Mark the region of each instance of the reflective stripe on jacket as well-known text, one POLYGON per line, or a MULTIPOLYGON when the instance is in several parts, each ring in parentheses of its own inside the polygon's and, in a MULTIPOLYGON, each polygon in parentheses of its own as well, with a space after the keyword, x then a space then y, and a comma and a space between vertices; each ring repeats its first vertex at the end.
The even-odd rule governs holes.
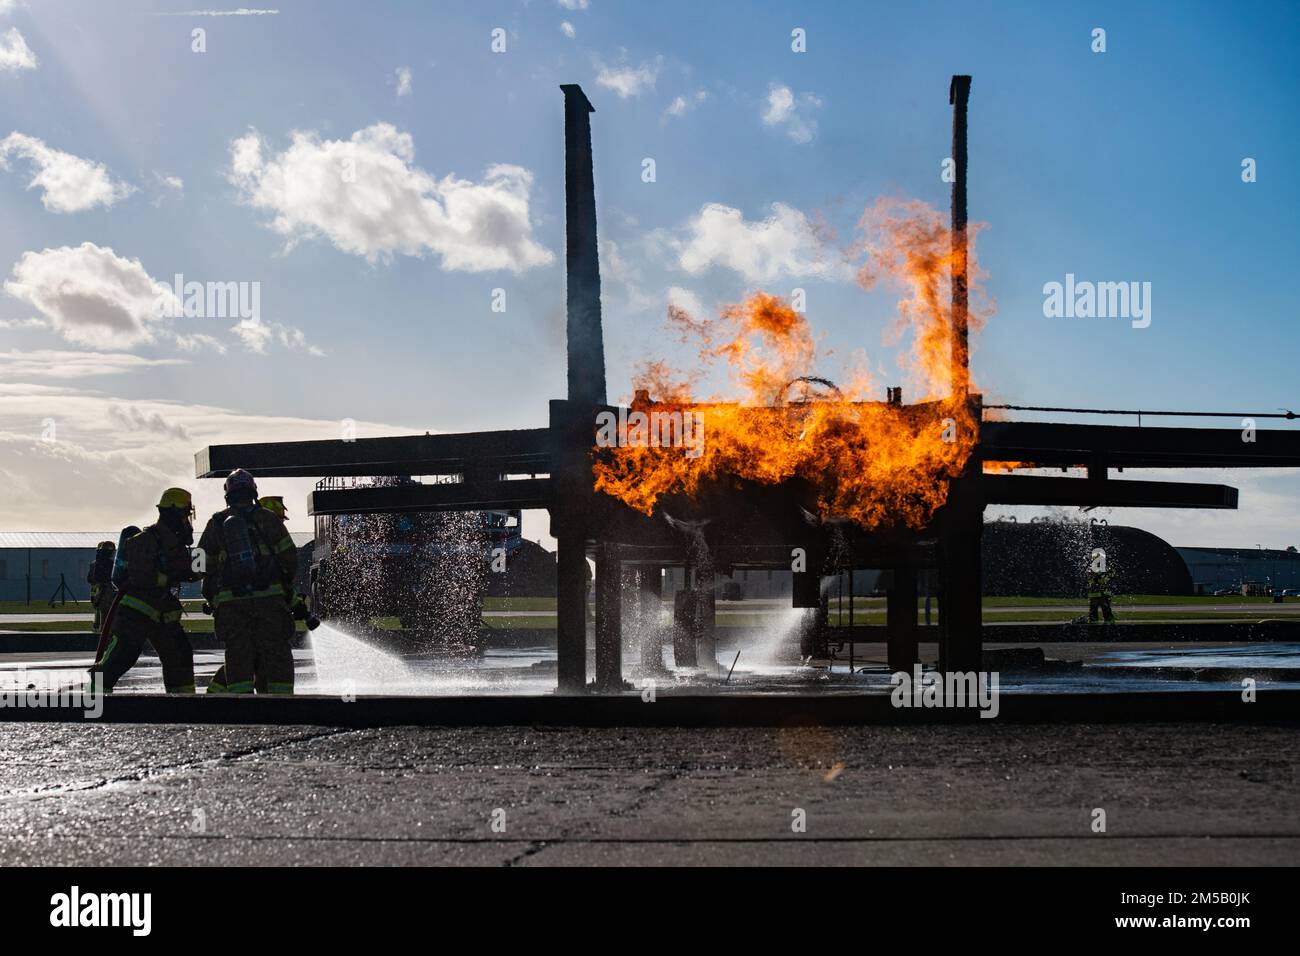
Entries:
POLYGON ((175 564, 189 564, 189 550, 173 531, 158 523, 147 527, 123 544, 122 557, 128 569, 121 588, 123 592, 121 605, 137 612, 155 623, 173 623, 180 621, 182 608, 170 589, 174 584, 164 569, 175 564))

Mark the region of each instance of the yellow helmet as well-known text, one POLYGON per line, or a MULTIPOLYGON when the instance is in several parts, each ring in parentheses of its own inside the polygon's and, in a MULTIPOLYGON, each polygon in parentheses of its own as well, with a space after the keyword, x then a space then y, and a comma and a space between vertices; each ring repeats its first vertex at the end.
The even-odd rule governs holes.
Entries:
POLYGON ((284 504, 283 496, 264 496, 258 500, 258 504, 262 507, 274 513, 283 520, 287 517, 287 510, 284 504))
POLYGON ((183 509, 191 518, 194 514, 191 494, 183 488, 174 487, 166 489, 163 493, 157 505, 158 509, 171 508, 183 509))

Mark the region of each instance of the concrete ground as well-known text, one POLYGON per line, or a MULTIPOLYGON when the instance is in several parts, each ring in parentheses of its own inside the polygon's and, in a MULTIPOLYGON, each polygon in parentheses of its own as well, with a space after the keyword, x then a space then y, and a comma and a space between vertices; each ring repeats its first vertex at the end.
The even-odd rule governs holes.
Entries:
POLYGON ((1300 863, 1300 738, 1294 727, 1167 724, 1024 726, 981 721, 973 725, 769 729, 375 728, 0 724, 0 865, 471 864, 483 865, 666 864, 1103 864, 1264 865, 1300 863), (1093 832, 1094 809, 1105 810, 1106 833, 1093 832), (797 810, 806 813, 806 833, 791 831, 797 810))

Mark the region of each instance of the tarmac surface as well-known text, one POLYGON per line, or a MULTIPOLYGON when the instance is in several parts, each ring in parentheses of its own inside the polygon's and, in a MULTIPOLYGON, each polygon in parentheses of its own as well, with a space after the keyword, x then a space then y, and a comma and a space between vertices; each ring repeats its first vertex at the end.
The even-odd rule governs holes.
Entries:
POLYGON ((1293 865, 1300 862, 1300 778, 1295 727, 1154 724, 1022 726, 983 722, 974 726, 726 729, 385 728, 379 729, 39 724, 0 724, 0 863, 7 865, 309 865, 332 864, 613 865, 1068 864, 1293 865), (1094 832, 1097 809, 1105 811, 1105 832, 1094 832), (807 830, 791 829, 799 810, 807 830))
MULTIPOLYGON (((1001 693, 1127 693, 1189 688, 1240 691, 1242 678, 1252 677, 1264 688, 1300 690, 1300 643, 1254 642, 1190 642, 1171 648, 1120 642, 1077 642, 1039 645, 1052 667, 1042 668, 992 664, 989 669, 1001 671, 1001 693)), ((556 689, 555 647, 492 648, 482 658, 450 659, 433 655, 400 654, 355 640, 327 626, 312 633, 312 646, 295 649, 296 690, 298 694, 438 697, 551 695, 556 689)), ((855 674, 849 674, 847 654, 842 650, 830 668, 755 663, 750 648, 733 657, 735 647, 719 642, 718 667, 706 675, 698 669, 676 669, 654 678, 660 693, 810 693, 816 695, 843 693, 888 695, 892 688, 884 644, 866 642, 855 645, 855 674)), ((0 693, 30 686, 53 687, 83 683, 94 653, 87 651, 32 651, 0 654, 0 693)), ((161 664, 149 648, 116 688, 115 696, 162 692, 161 664)), ((202 690, 222 663, 220 645, 194 650, 196 684, 202 690)), ((634 656, 624 659, 633 695, 644 686, 634 656)), ((937 644, 921 642, 919 657, 929 665, 937 659, 937 644)), ((989 641, 987 651, 1014 650, 1016 646, 989 641)))
MULTIPOLYGON (((616 698, 554 698, 553 650, 496 651, 478 663, 448 668, 390 656, 337 636, 297 653, 302 690, 319 695, 356 685, 356 703, 321 696, 286 699, 162 697, 156 658, 144 657, 111 700, 105 721, 51 719, 50 711, 5 711, 0 722, 0 865, 217 865, 440 864, 457 865, 841 864, 1300 865, 1300 720, 1295 703, 1300 646, 1290 644, 1191 645, 1170 649, 1104 644, 1053 645, 1046 652, 1067 670, 1004 675, 1004 718, 940 724, 890 723, 887 676, 805 668, 737 669, 723 689, 746 698, 724 706, 758 708, 763 726, 633 726, 618 714, 698 713, 722 677, 662 685, 659 704, 645 705, 634 690, 616 698), (784 695, 801 687, 828 714, 874 701, 885 720, 853 726, 784 723, 802 701, 784 695), (1022 694, 1063 710, 1025 723, 1012 714, 1022 694), (605 728, 545 717, 603 709, 617 718, 605 728), (1240 675, 1259 674, 1261 704, 1240 704, 1240 675), (387 727, 348 723, 341 714, 397 712, 387 727), (1216 697, 1236 699, 1230 724, 1198 704, 1216 697), (438 717, 485 706, 501 710, 491 721, 438 717), (288 726, 255 722, 290 708, 308 715, 288 726), (1142 722, 1125 723, 1122 710, 1141 697, 1149 706, 1142 722), (431 698, 364 695, 440 693, 444 708, 428 717, 431 698), (525 727, 510 714, 543 714, 525 727), (1177 723, 1189 706, 1202 717, 1177 723)), ((84 653, 3 654, 0 688, 21 689, 86 664, 84 653)), ((200 682, 220 662, 217 653, 200 652, 200 682)), ((866 664, 885 648, 864 646, 866 664)))

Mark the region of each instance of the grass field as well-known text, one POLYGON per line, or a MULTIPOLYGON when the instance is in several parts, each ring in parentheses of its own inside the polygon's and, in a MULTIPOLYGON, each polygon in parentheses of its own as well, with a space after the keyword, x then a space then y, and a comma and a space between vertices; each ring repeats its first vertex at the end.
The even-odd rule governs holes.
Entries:
MULTIPOLYGON (((1138 609, 1117 609, 1119 623, 1175 622, 1197 620, 1232 622, 1250 622, 1270 619, 1267 609, 1244 609, 1227 611, 1146 611, 1138 609)), ((1068 623, 1086 616, 1086 609, 1035 613, 1014 612, 986 607, 981 619, 987 624, 1012 623, 1068 623)), ((0 631, 84 633, 90 630, 89 621, 23 621, 19 622, 0 622, 0 631)), ((493 629, 531 629, 552 630, 557 626, 554 615, 527 616, 505 615, 483 618, 484 626, 493 629)), ((775 614, 757 613, 728 613, 718 616, 719 626, 753 628, 771 625, 775 614)), ((883 611, 871 609, 855 609, 853 624, 858 627, 883 626, 886 620, 883 611)), ((184 629, 191 633, 212 633, 212 619, 191 617, 182 621, 184 629)), ((371 626, 385 630, 401 630, 398 618, 375 618, 371 626)), ((828 620, 832 626, 849 627, 848 613, 832 612, 828 620)), ((924 616, 918 612, 918 624, 924 624, 924 616)), ((932 622, 938 622, 939 613, 932 614, 932 622)), ((298 630, 303 630, 305 625, 298 621, 298 630)))
MULTIPOLYGON (((0 601, 0 614, 21 614, 25 615, 50 614, 92 613, 94 609, 88 601, 70 602, 49 606, 45 600, 34 601, 29 606, 21 601, 0 601)), ((202 600, 186 600, 181 603, 187 612, 200 613, 202 600)))
MULTIPOLYGON (((1175 604, 1186 604, 1223 605, 1227 604, 1252 605, 1266 605, 1274 603, 1271 597, 1248 597, 1237 595, 1218 597, 1207 596, 1153 595, 1114 595, 1112 599, 1112 606, 1129 606, 1175 604)), ((1045 606, 1080 603, 1086 605, 1086 597, 1063 598, 1053 597, 1014 597, 990 596, 983 599, 984 606, 1045 606)), ((1284 599, 1284 603, 1300 603, 1300 598, 1290 597, 1284 599)))
MULTIPOLYGON (((92 630, 88 622, 66 621, 39 621, 28 622, 0 623, 0 631, 7 631, 27 633, 41 632, 58 633, 87 633, 92 630)), ((210 619, 190 619, 182 620, 183 629, 188 633, 214 633, 214 622, 210 619)), ((305 630, 305 622, 295 622, 296 628, 299 632, 305 630)), ((4 636, 0 636, 2 642, 4 636)))
MULTIPOLYGON (((1172 622, 1207 619, 1229 622, 1268 619, 1275 604, 1267 597, 1226 596, 1117 595, 1111 600, 1121 622, 1172 622), (1183 605, 1180 610, 1147 610, 1151 605, 1183 605)), ((1068 623, 1086 615, 1086 597, 1016 597, 990 596, 983 599, 984 623, 1068 623), (1035 613, 1029 608, 1053 608, 1035 613)), ((555 612, 554 597, 490 597, 484 599, 484 609, 495 614, 484 618, 484 626, 494 629, 555 629, 555 614, 528 616, 518 612, 555 612)), ((761 603, 720 602, 720 626, 755 628, 771 624, 787 607, 784 601, 774 600, 761 603)), ((0 614, 28 615, 88 613, 93 609, 85 601, 50 607, 44 600, 26 606, 20 601, 0 601, 0 614)), ((0 622, 0 630, 27 632, 88 632, 88 621, 28 621, 24 622, 0 622)), ((855 626, 880 626, 884 624, 886 600, 880 597, 858 596, 852 602, 855 626)), ((212 619, 198 617, 202 601, 188 600, 183 603, 188 615, 182 625, 190 633, 212 633, 212 619)), ((848 626, 849 599, 830 598, 830 623, 835 626, 848 626)), ((401 629, 398 618, 376 618, 371 624, 382 629, 401 629)), ((924 623, 922 598, 918 602, 918 622, 924 623)), ((938 621, 939 609, 935 601, 931 621, 938 621)), ((1288 598, 1284 603, 1293 604, 1300 599, 1288 598)))
MULTIPOLYGON (((37 621, 35 622, 17 622, 0 624, 0 630, 29 633, 33 632, 86 633, 91 631, 90 622, 64 621, 37 621)), ((184 620, 182 623, 185 630, 190 633, 213 633, 213 621, 209 619, 200 620, 184 620)))
MULTIPOLYGON (((1273 604, 1272 597, 1246 597, 1238 595, 1220 597, 1184 595, 1116 595, 1111 598, 1113 607, 1129 606, 1177 604, 1196 605, 1226 605, 1231 604, 1247 606, 1273 604)), ((984 596, 983 607, 1024 607, 1074 605, 1087 606, 1087 596, 1080 595, 1071 597, 1042 597, 984 596)), ((860 608, 884 608, 886 599, 858 596, 851 602, 856 612, 860 608)), ((829 603, 832 608, 839 606, 841 602, 832 595, 829 603)), ((1300 598, 1289 597, 1284 599, 1284 603, 1291 604, 1300 602, 1300 598)), ((842 605, 847 611, 850 603, 847 598, 842 601, 842 605)), ((918 598, 918 606, 923 606, 924 598, 918 598)))
MULTIPOLYGON (((1151 595, 1116 595, 1111 599, 1115 608, 1171 604, 1190 605, 1231 605, 1252 610, 1274 604, 1270 597, 1151 595)), ((1028 597, 988 596, 983 599, 984 610, 1002 608, 1079 606, 1086 609, 1087 601, 1085 596, 1065 597, 1028 597)), ((44 601, 36 601, 29 605, 19 601, 0 601, 0 614, 38 615, 43 614, 92 613, 94 609, 85 601, 50 606, 44 601)), ((499 612, 555 611, 555 599, 551 597, 489 597, 484 599, 484 610, 499 612)), ((851 602, 856 616, 860 611, 884 613, 886 598, 858 596, 851 602)), ((832 596, 828 603, 832 610, 843 609, 846 613, 851 601, 832 596)), ((187 600, 182 603, 187 612, 196 614, 200 612, 202 601, 187 600)), ((1300 603, 1300 598, 1290 597, 1283 600, 1286 605, 1300 603)), ((780 606, 780 601, 768 601, 766 607, 780 606)), ((918 608, 924 607, 924 598, 918 598, 918 608)), ((725 601, 723 606, 737 606, 725 601)))

